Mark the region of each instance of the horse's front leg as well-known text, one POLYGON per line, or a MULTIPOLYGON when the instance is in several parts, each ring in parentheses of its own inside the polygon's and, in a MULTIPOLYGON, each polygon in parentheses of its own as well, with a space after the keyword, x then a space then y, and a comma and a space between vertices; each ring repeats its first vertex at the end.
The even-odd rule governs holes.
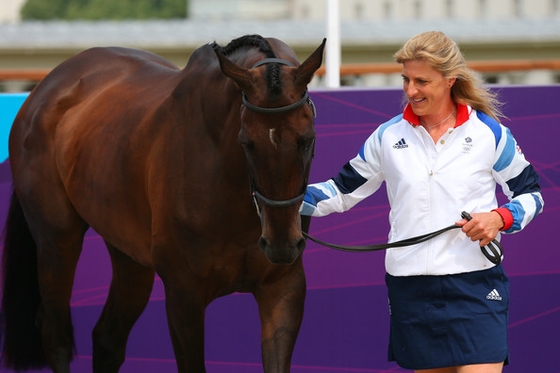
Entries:
POLYGON ((262 331, 262 354, 264 373, 290 373, 290 365, 293 351, 302 321, 306 291, 306 282, 300 258, 287 273, 283 274, 273 281, 260 285, 254 293, 259 309, 262 331))
POLYGON ((205 293, 205 287, 201 283, 199 287, 175 279, 171 283, 164 281, 166 300, 166 310, 170 334, 178 369, 178 373, 205 373, 204 354, 204 324, 206 304, 200 296, 205 293))

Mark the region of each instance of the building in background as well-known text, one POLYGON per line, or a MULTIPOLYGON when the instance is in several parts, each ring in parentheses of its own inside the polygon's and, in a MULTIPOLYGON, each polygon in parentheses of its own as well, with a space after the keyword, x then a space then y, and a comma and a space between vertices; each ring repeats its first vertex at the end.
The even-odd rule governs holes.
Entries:
MULTIPOLYGON (((468 61, 482 63, 481 73, 489 83, 542 85, 560 83, 560 0, 340 0, 342 84, 354 86, 396 86, 401 84, 400 72, 392 58, 393 53, 411 36, 427 30, 441 30, 457 41, 468 61)), ((163 21, 45 22, 18 22, 18 11, 25 0, 1 0, 8 5, 0 7, 0 81, 3 71, 40 69, 48 70, 81 50, 94 46, 120 45, 149 50, 164 56, 179 66, 184 66, 193 50, 199 46, 214 41, 223 43, 245 34, 256 33, 281 39, 292 47, 300 59, 307 57, 319 44, 326 35, 326 0, 189 0, 189 19, 163 21)), ((18 81, 3 85, 3 90, 19 90, 26 82, 18 81)), ((312 84, 323 85, 320 75, 312 84)))
MULTIPOLYGON (((341 19, 349 21, 364 20, 379 22, 390 20, 438 20, 449 19, 476 20, 481 18, 493 20, 502 20, 524 18, 536 19, 551 18, 560 19, 560 0, 555 0, 340 0, 341 19)), ((244 19, 255 18, 268 19, 275 18, 317 20, 324 20, 326 0, 190 0, 191 15, 196 18, 215 19, 244 19)))
MULTIPOLYGON (((346 20, 367 20, 375 22, 383 22, 389 20, 399 21, 442 20, 468 20, 473 21, 484 19, 498 21, 502 20, 531 19, 539 20, 553 18, 560 21, 560 0, 555 0, 342 0, 340 5, 341 19, 346 20)), ((292 18, 321 19, 324 15, 326 2, 322 0, 287 0, 286 3, 291 3, 292 18)))
POLYGON ((262 20, 281 19, 286 19, 290 18, 290 0, 189 0, 189 8, 191 18, 208 20, 223 20, 258 19, 262 20))
POLYGON ((15 23, 20 21, 21 19, 20 15, 20 11, 26 0, 2 0, 2 4, 0 8, 0 23, 15 23))

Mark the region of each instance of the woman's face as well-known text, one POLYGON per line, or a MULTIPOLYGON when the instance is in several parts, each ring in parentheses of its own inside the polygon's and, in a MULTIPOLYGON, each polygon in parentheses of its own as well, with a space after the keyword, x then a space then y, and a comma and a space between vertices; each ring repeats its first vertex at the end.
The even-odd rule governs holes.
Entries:
POLYGON ((403 77, 403 88, 414 113, 419 116, 436 116, 448 113, 450 104, 453 104, 451 97, 451 88, 456 78, 446 78, 438 71, 427 63, 420 60, 408 60, 403 63, 402 75, 403 77))

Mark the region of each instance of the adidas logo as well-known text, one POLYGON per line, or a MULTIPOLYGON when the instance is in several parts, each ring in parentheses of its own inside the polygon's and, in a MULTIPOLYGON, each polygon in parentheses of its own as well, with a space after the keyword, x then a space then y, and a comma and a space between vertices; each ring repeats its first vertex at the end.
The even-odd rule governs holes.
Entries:
POLYGON ((496 289, 493 289, 486 297, 486 299, 490 300, 501 301, 502 299, 502 298, 496 289))
POLYGON ((407 145, 406 142, 404 138, 401 139, 401 140, 394 145, 393 144, 393 148, 398 149, 403 149, 408 147, 408 143, 407 145))

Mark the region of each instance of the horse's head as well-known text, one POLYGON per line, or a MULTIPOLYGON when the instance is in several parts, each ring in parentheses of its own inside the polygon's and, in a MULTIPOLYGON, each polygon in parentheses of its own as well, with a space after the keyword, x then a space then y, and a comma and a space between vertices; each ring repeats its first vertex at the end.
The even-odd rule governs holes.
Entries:
MULTIPOLYGON (((234 81, 242 91, 241 128, 238 137, 245 151, 254 200, 261 218, 262 232, 259 244, 271 262, 278 264, 290 264, 296 260, 305 247, 305 241, 302 235, 299 210, 307 184, 315 141, 314 119, 315 109, 308 95, 307 87, 315 72, 321 65, 325 41, 299 66, 294 56, 290 54, 290 61, 276 57, 260 59, 250 68, 243 67, 227 58, 217 51, 223 73, 234 81)), ((273 40, 276 45, 280 42, 273 40)))

